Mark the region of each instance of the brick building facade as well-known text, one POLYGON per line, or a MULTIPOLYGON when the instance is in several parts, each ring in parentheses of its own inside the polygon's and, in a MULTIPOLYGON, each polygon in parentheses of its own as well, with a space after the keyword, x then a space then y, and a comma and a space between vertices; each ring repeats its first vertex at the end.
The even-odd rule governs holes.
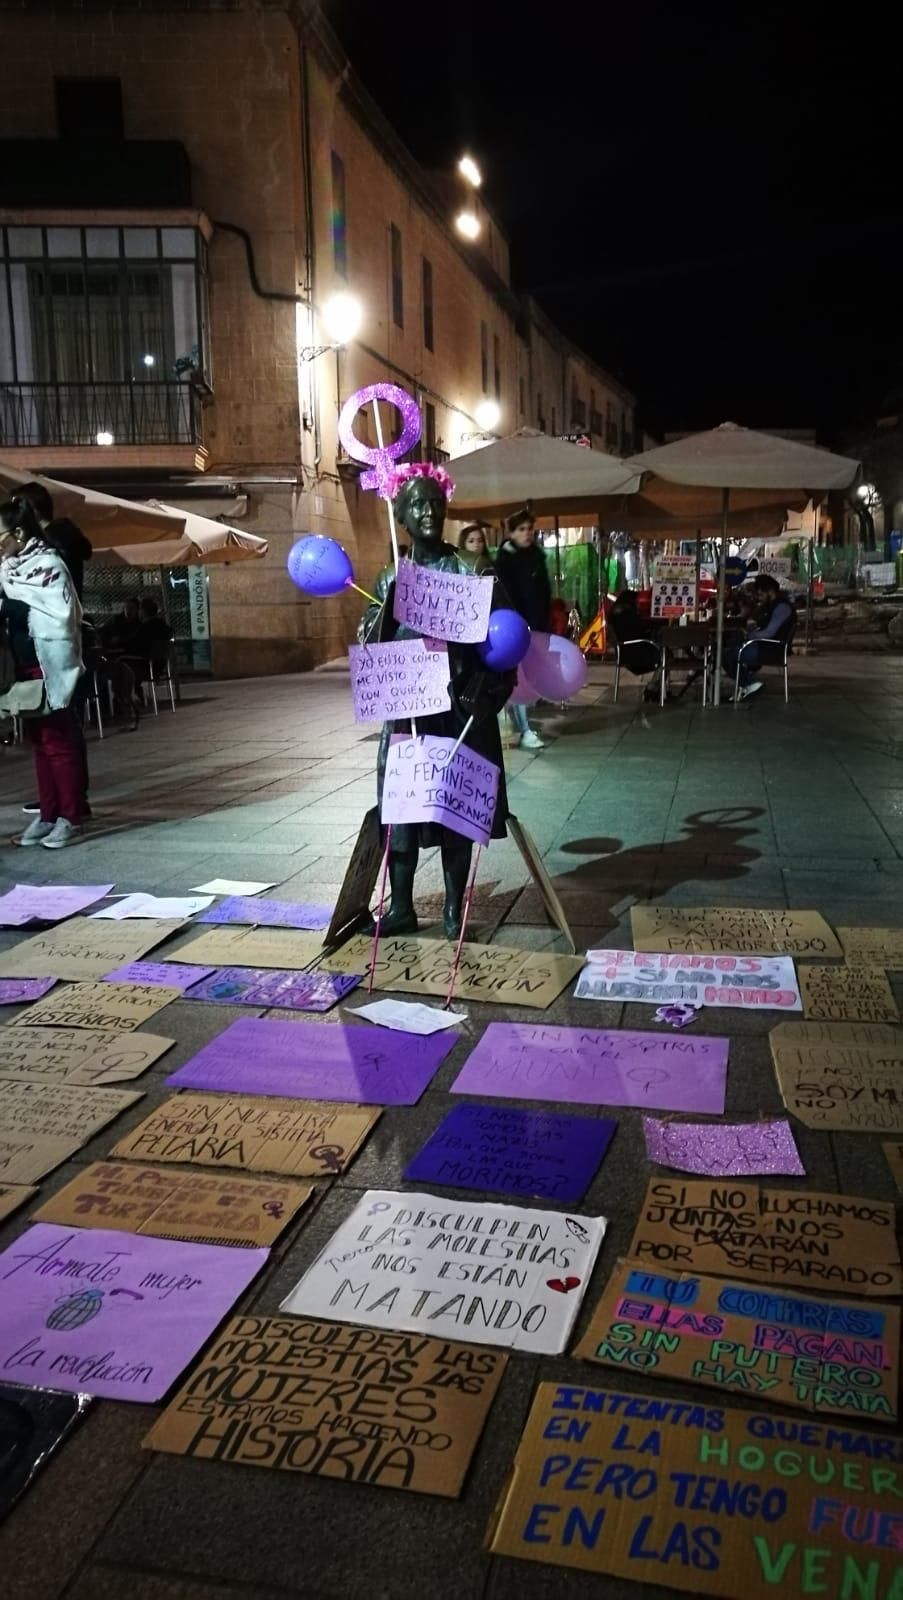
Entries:
POLYGON ((385 511, 341 456, 336 433, 337 407, 352 390, 378 379, 396 381, 417 395, 424 419, 423 452, 443 460, 479 443, 478 408, 483 399, 498 400, 501 434, 529 424, 552 433, 590 432, 597 448, 630 450, 634 428, 633 397, 558 333, 536 304, 512 292, 505 237, 481 202, 481 237, 470 244, 454 231, 450 174, 435 180, 420 169, 359 83, 324 20, 292 0, 94 5, 0 1, 7 70, 0 118, 0 457, 20 466, 131 494, 220 510, 271 541, 269 556, 259 565, 209 569, 209 618, 215 672, 231 675, 305 669, 344 652, 360 608, 354 597, 310 604, 292 585, 284 569, 289 546, 301 532, 327 532, 344 542, 366 587, 387 556, 385 511), (364 308, 359 338, 340 351, 311 354, 327 342, 319 310, 337 290, 352 292, 364 308))

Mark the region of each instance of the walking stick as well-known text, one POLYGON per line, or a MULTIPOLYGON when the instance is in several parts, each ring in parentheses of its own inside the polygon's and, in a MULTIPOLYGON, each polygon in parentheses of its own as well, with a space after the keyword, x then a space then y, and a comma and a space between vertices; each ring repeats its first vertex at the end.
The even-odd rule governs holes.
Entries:
POLYGON ((375 927, 369 967, 368 994, 373 992, 378 945, 385 901, 385 890, 391 842, 392 827, 388 825, 386 843, 382 866, 378 902, 375 917, 375 927))
POLYGON ((474 861, 464 900, 461 929, 457 944, 451 975, 449 987, 443 1009, 449 1009, 452 1000, 461 958, 472 901, 476 876, 482 847, 477 845, 474 861))

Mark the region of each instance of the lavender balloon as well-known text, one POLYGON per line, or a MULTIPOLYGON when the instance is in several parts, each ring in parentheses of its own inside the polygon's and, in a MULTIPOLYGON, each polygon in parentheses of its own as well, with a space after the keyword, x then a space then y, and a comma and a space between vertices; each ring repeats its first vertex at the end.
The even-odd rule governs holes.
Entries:
POLYGON ((530 629, 520 614, 508 608, 499 608, 490 614, 487 637, 476 646, 480 658, 488 668, 501 672, 509 671, 517 667, 527 654, 530 644, 530 629))
POLYGON ((294 583, 306 593, 319 597, 334 596, 353 582, 353 568, 350 559, 341 545, 329 537, 309 535, 298 539, 290 551, 287 563, 288 573, 294 583))
POLYGON ((367 464, 373 469, 361 474, 360 485, 362 489, 377 489, 380 494, 386 494, 389 477, 397 459, 405 455, 420 438, 422 429, 421 413, 417 403, 409 393, 397 385, 379 382, 355 391, 345 403, 339 416, 338 429, 339 438, 347 454, 353 459, 367 464), (373 448, 359 440, 353 430, 353 424, 359 411, 366 405, 380 401, 395 405, 402 417, 402 429, 398 439, 373 448))
POLYGON ((521 683, 536 691, 537 697, 555 701, 564 701, 576 694, 586 683, 588 672, 587 664, 580 650, 570 639, 533 630, 528 651, 522 662, 520 674, 521 683))

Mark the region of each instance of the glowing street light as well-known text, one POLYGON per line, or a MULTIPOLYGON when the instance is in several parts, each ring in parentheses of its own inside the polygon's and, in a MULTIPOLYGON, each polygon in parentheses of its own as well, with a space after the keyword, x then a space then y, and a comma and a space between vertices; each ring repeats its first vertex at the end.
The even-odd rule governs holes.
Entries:
POLYGON ((465 180, 474 188, 480 188, 482 181, 482 176, 478 165, 470 155, 465 154, 458 162, 458 171, 465 180))
POLYGON ((96 445, 106 447, 113 446, 114 442, 114 435, 109 431, 105 430, 97 431, 96 438, 96 445))
POLYGON ((363 317, 363 308, 357 296, 346 292, 341 292, 330 297, 322 308, 321 319, 324 330, 334 346, 344 346, 354 339, 360 329, 363 317))
POLYGON ((155 365, 156 357, 151 353, 145 353, 142 358, 142 362, 145 367, 150 368, 155 365))
POLYGON ((469 240, 474 240, 479 236, 481 229, 480 221, 474 211, 462 210, 455 219, 455 225, 459 233, 469 240))
POLYGON ((475 410, 475 418, 480 429, 484 433, 493 433, 497 427, 501 416, 500 408, 496 401, 489 399, 484 399, 477 406, 475 410))

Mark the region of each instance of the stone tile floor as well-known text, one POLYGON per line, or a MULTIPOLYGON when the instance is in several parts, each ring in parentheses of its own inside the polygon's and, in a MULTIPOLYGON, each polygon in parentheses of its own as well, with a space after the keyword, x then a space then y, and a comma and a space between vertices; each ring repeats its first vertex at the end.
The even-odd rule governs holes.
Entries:
MULTIPOLYGON (((634 899, 817 908, 832 922, 898 923, 903 919, 903 676, 895 659, 829 656, 794 661, 790 706, 781 700, 776 680, 751 704, 703 711, 697 703, 645 707, 631 681, 613 707, 610 672, 596 667, 576 706, 536 712, 549 747, 537 756, 508 751, 511 807, 531 831, 553 876, 578 944, 630 945, 628 910, 634 899)), ((139 1447, 156 1409, 100 1402, 0 1529, 0 1592, 5 1600, 108 1600, 216 1600, 304 1595, 323 1600, 413 1600, 430 1593, 466 1600, 598 1594, 598 1580, 550 1567, 488 1558, 482 1547, 487 1521, 513 1456, 536 1380, 550 1376, 604 1386, 605 1371, 561 1357, 542 1359, 513 1355, 460 1502, 149 1454, 139 1447)), ((63 854, 16 851, 12 842, 34 784, 27 750, 0 749, 0 828, 4 883, 115 880, 117 889, 178 892, 215 875, 273 880, 282 898, 330 899, 337 891, 362 816, 374 799, 375 733, 352 723, 346 671, 339 666, 307 676, 188 686, 180 709, 90 744, 95 821, 84 844, 63 854)), ((500 1009, 472 1004, 462 1037, 418 1107, 388 1110, 350 1172, 322 1186, 318 1205, 285 1234, 245 1304, 271 1313, 366 1187, 397 1185, 405 1164, 452 1103, 448 1090, 476 1034, 500 1009)), ((629 1240, 648 1173, 637 1111, 618 1110, 620 1129, 583 1205, 610 1218, 610 1230, 576 1330, 580 1335, 612 1262, 629 1240)), ((517 851, 509 840, 484 856, 475 904, 475 934, 529 947, 556 946, 517 851)), ((768 1014, 703 1012, 696 1028, 732 1034, 728 1111, 749 1115, 781 1112, 767 1046, 768 1014)), ((812 1186, 891 1198, 895 1192, 877 1138, 797 1131, 812 1186)), ((238 1013, 184 1001, 164 1015, 177 1047, 136 1085, 146 1097, 80 1152, 79 1163, 99 1158, 164 1095, 163 1079, 238 1013)), ((647 1006, 589 1006, 565 995, 545 1014, 550 1022, 653 1027, 647 1006)), ((440 880, 435 856, 420 867, 424 920, 438 915, 440 880)), ((45 1197, 73 1176, 71 1162, 43 1182, 45 1197)), ((22 1213, 0 1229, 2 1247, 26 1224, 22 1213)), ((638 1594, 638 1586, 605 1579, 609 1596, 638 1594)))

